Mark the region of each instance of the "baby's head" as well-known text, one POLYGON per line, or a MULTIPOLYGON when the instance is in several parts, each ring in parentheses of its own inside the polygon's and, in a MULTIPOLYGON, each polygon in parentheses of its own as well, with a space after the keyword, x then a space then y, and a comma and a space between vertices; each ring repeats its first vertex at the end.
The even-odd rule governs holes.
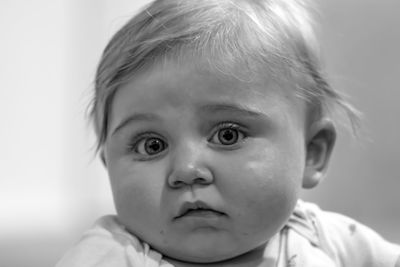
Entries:
POLYGON ((97 72, 95 97, 92 113, 98 137, 98 147, 109 174, 119 220, 134 234, 168 257, 187 262, 215 262, 254 252, 263 247, 283 226, 294 209, 301 188, 311 188, 317 185, 325 173, 336 136, 331 110, 336 107, 342 108, 354 121, 357 117, 350 105, 329 86, 322 74, 308 10, 303 1, 265 0, 160 0, 153 3, 127 23, 112 39, 105 50, 97 72))

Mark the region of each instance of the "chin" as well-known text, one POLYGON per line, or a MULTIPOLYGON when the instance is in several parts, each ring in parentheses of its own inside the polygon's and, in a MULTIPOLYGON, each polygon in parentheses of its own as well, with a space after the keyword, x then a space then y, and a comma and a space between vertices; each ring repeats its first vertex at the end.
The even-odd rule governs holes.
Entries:
POLYGON ((194 254, 196 255, 182 254, 169 256, 166 254, 162 254, 165 256, 176 261, 191 263, 207 264, 223 262, 236 257, 236 255, 230 256, 232 255, 218 255, 214 254, 202 255, 194 254))
POLYGON ((240 250, 240 248, 228 248, 227 246, 221 247, 214 247, 209 245, 204 247, 196 247, 186 248, 184 251, 181 246, 179 250, 176 249, 172 250, 169 248, 166 250, 159 250, 163 255, 170 259, 174 261, 197 264, 213 264, 217 263, 226 262, 244 257, 250 256, 264 250, 265 244, 250 250, 240 250), (223 248, 223 250, 219 249, 223 248))
POLYGON ((234 257, 235 257, 241 254, 233 250, 225 249, 221 251, 212 246, 208 245, 209 246, 189 247, 191 248, 186 247, 184 248, 181 246, 172 248, 172 247, 158 249, 155 246, 155 249, 159 251, 162 255, 177 261, 192 263, 215 263, 227 260, 234 257))

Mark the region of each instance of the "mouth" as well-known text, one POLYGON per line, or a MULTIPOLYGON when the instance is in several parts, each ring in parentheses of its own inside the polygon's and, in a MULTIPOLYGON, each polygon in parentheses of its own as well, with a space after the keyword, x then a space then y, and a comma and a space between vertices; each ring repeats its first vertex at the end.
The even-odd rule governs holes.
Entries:
POLYGON ((197 202, 187 202, 183 204, 179 211, 177 216, 175 216, 175 220, 184 217, 205 217, 203 218, 212 217, 223 216, 227 214, 215 209, 209 205, 205 203, 200 201, 195 201, 197 202))

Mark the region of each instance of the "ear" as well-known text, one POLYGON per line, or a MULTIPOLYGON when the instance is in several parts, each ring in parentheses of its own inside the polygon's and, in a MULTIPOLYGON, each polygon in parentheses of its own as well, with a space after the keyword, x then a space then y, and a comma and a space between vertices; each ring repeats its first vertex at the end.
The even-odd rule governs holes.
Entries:
POLYGON ((100 158, 105 168, 107 168, 107 163, 105 155, 104 147, 103 146, 100 150, 100 158))
POLYGON ((319 184, 319 183, 324 177, 326 173, 329 162, 330 157, 334 146, 336 138, 336 131, 334 125, 332 121, 328 119, 322 119, 312 123, 307 135, 306 154, 305 170, 303 180, 303 188, 312 188, 319 184))

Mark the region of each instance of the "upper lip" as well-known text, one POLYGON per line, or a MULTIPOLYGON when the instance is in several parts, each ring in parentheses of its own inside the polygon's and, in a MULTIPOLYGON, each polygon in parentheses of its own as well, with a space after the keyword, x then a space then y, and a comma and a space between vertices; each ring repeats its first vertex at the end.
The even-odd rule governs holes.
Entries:
POLYGON ((218 210, 212 206, 202 201, 195 201, 193 202, 185 202, 180 208, 177 214, 177 216, 175 216, 175 219, 183 216, 187 213, 192 210, 207 210, 215 212, 220 214, 222 215, 226 214, 221 211, 218 210))

